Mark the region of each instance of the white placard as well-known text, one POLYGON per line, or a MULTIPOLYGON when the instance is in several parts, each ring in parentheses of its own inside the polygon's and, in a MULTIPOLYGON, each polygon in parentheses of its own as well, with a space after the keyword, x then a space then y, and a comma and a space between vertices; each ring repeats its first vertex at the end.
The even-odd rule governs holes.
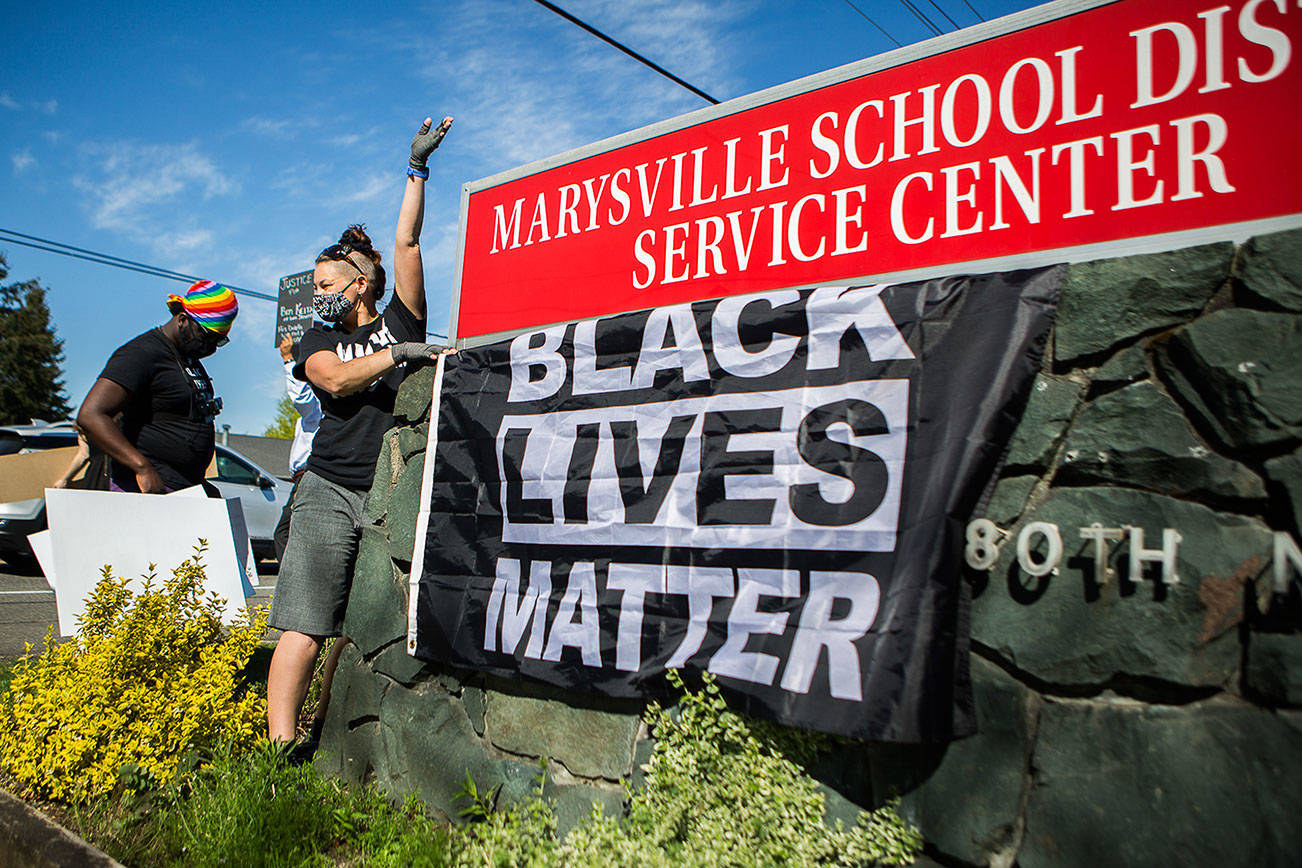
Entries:
POLYGON ((203 593, 215 592, 227 601, 222 621, 229 625, 251 591, 247 573, 253 562, 242 563, 237 546, 232 517, 238 511, 241 526, 244 520, 238 502, 191 496, 163 496, 132 493, 46 489, 46 505, 53 561, 54 586, 61 636, 73 635, 86 598, 100 580, 103 566, 109 563, 115 575, 130 577, 132 589, 138 590, 152 563, 160 583, 178 565, 191 557, 199 538, 207 541, 203 562, 207 579, 203 593))
POLYGON ((56 591, 52 543, 50 533, 48 529, 29 535, 27 538, 48 584, 52 591, 56 591))
MULTIPOLYGON (((239 560, 242 573, 246 581, 245 595, 250 596, 255 593, 255 588, 260 584, 256 568, 257 561, 254 556, 241 503, 238 497, 225 498, 228 506, 235 551, 239 560)), ((176 497, 208 498, 208 494, 202 485, 196 485, 169 493, 165 496, 176 497)))

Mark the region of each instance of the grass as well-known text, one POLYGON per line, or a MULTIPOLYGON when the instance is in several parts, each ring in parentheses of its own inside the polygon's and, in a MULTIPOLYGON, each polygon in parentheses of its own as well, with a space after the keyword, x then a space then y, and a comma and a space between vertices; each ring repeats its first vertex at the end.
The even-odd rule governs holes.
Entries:
POLYGON ((309 865, 442 866, 453 861, 448 826, 428 818, 414 798, 395 806, 375 787, 349 788, 318 775, 310 765, 292 766, 280 751, 263 742, 256 750, 237 756, 220 756, 196 774, 183 789, 154 790, 73 811, 69 820, 77 832, 126 865, 142 868, 153 866, 248 866, 254 868, 309 865))
MULTIPOLYGON (((379 866, 439 866, 453 864, 449 825, 430 819, 414 797, 396 805, 374 786, 348 787, 318 775, 311 765, 290 765, 283 752, 263 741, 254 750, 217 755, 180 785, 134 789, 141 782, 125 779, 111 797, 80 805, 35 799, 33 805, 130 868, 161 866, 379 866)), ((264 682, 273 644, 258 648, 241 676, 256 689, 264 682)), ((0 696, 8 692, 17 658, 0 657, 0 696)), ((22 794, 22 784, 0 773, 0 786, 22 794)))

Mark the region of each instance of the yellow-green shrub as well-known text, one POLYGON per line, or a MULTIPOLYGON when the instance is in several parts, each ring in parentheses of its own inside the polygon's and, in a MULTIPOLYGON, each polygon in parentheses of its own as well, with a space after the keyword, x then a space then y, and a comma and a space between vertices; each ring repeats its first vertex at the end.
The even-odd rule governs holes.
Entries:
POLYGON ((224 629, 219 618, 224 602, 214 594, 203 597, 202 540, 193 557, 177 567, 160 588, 151 572, 138 595, 128 589, 128 580, 113 575, 109 566, 86 603, 77 638, 58 645, 50 631, 41 655, 30 650, 15 666, 9 693, 0 703, 0 761, 13 776, 43 796, 80 802, 109 793, 119 782, 122 768, 135 772, 122 778, 128 788, 171 782, 181 766, 225 743, 236 748, 253 742, 264 726, 265 701, 256 691, 240 690, 239 675, 265 630, 266 613, 241 612, 231 628, 224 629))

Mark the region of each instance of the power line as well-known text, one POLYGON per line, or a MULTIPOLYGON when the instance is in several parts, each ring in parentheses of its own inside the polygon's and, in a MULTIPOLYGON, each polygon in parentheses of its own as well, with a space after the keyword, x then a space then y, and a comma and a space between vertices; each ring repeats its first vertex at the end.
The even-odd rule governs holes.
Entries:
MULTIPOLYGON (((180 282, 193 283, 204 278, 106 254, 43 238, 0 228, 0 240, 70 257, 180 282)), ((277 297, 265 293, 225 284, 235 293, 275 302, 277 297)))
POLYGON ((909 0, 899 0, 903 5, 912 12, 914 16, 926 26, 935 35, 940 35, 941 31, 909 0))
POLYGON ((535 2, 583 29, 641 63, 704 99, 712 104, 719 104, 718 100, 614 39, 581 20, 547 0, 535 0, 535 2))
POLYGON ((928 0, 931 6, 937 10, 955 29, 959 29, 959 26, 955 20, 951 17, 933 0, 928 0))
MULTIPOLYGON (((198 276, 185 274, 140 262, 6 229, 0 227, 0 242, 6 242, 99 264, 179 282, 192 283, 205 279, 198 276)), ((235 293, 267 301, 278 302, 277 296, 223 283, 235 293)), ((446 339, 447 335, 426 331, 427 336, 446 339)))
POLYGON ((903 47, 901 43, 879 25, 850 0, 844 0, 845 3, 876 28, 880 32, 884 35, 897 47, 903 47))
POLYGON ((972 5, 968 0, 963 0, 964 4, 979 20, 984 22, 986 20, 972 5))

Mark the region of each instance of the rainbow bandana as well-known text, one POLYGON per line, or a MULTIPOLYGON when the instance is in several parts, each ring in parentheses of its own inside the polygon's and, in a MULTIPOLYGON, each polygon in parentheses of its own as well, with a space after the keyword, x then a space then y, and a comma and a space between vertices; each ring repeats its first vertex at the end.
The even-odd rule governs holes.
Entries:
POLYGON ((175 313, 178 309, 173 305, 178 305, 202 326, 211 331, 224 336, 229 332, 238 312, 238 305, 234 292, 226 286, 207 280, 202 280, 193 284, 187 291, 184 297, 173 294, 168 295, 168 307, 175 313))

